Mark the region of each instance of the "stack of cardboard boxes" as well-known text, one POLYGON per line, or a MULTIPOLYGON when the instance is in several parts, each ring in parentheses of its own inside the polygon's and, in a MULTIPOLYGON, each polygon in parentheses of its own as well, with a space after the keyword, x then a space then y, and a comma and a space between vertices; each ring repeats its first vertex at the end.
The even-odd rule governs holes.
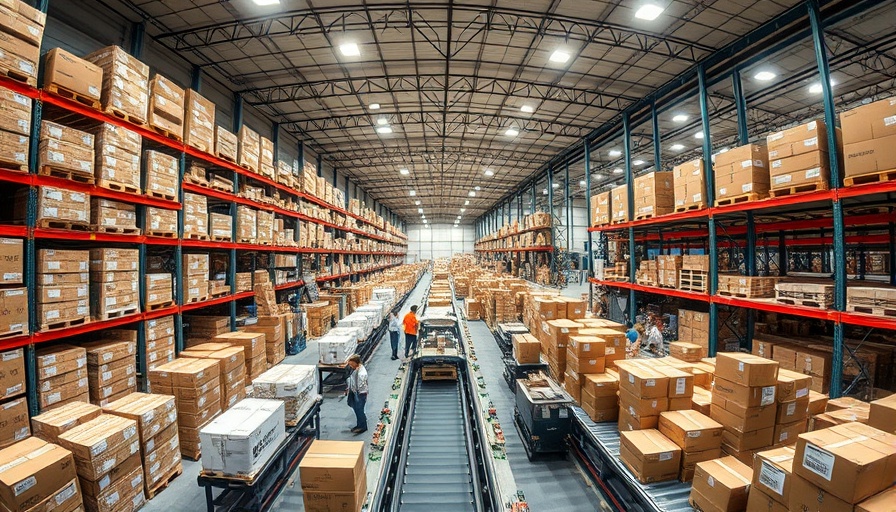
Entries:
POLYGON ((179 445, 175 397, 167 395, 156 395, 141 393, 134 393, 109 404, 102 409, 104 413, 136 421, 140 444, 140 453, 144 478, 146 497, 151 499, 160 485, 166 484, 170 477, 181 472, 181 456, 179 445))
POLYGON ((0 11, 0 26, 3 30, 3 34, 0 38, 0 48, 2 55, 0 62, 3 68, 8 70, 10 77, 36 87, 37 83, 38 63, 42 38, 46 22, 46 14, 22 1, 18 0, 8 0, 2 4, 2 11, 0 11))
POLYGON ((144 227, 147 235, 162 236, 168 238, 175 238, 178 232, 177 211, 147 206, 145 209, 145 218, 144 227))
POLYGON ((184 457, 194 460, 198 460, 201 452, 199 430, 221 412, 221 393, 219 361, 210 359, 179 358, 172 362, 162 365, 148 372, 152 393, 176 396, 177 421, 181 452, 184 457))
POLYGON ((207 299, 209 288, 209 254, 188 253, 183 255, 183 270, 184 274, 183 293, 183 297, 184 303, 199 302, 207 299))
POLYGON ((40 249, 38 253, 37 270, 37 312, 40 325, 44 329, 86 322, 90 315, 89 297, 89 251, 60 250, 52 249, 40 249))
POLYGON ((675 211, 684 211, 706 207, 703 159, 701 158, 683 163, 674 167, 672 172, 673 176, 674 190, 674 207, 675 211))
POLYGON ((867 176, 896 169, 896 125, 892 121, 896 113, 896 98, 892 97, 867 104, 840 114, 840 120, 842 131, 844 163, 844 174, 847 179, 846 184, 860 183, 865 180, 855 180, 856 177, 867 176))
POLYGON ((605 358, 606 340, 595 336, 589 336, 571 335, 567 338, 565 362, 566 366, 563 384, 565 389, 577 403, 582 403, 582 391, 586 381, 586 377, 590 374, 603 374, 605 370, 605 358))
POLYGON ((618 395, 619 381, 617 372, 609 372, 598 374, 588 374, 584 376, 581 391, 581 406, 594 422, 613 422, 618 421, 619 413, 618 395))
POLYGON ((83 510, 81 493, 78 484, 78 478, 72 453, 68 450, 32 436, 0 451, 0 498, 5 510, 12 512, 41 511, 48 510, 56 512, 73 512, 83 510))
POLYGON ((192 315, 184 317, 185 325, 189 326, 189 333, 186 343, 187 348, 212 341, 220 334, 228 333, 231 331, 230 324, 230 318, 226 316, 195 316, 192 315))
POLYGON ((227 410, 246 396, 246 372, 245 357, 243 348, 223 343, 216 343, 212 342, 195 346, 181 352, 181 357, 216 360, 219 364, 219 369, 221 388, 221 399, 222 409, 227 410))
POLYGON ((677 288, 679 281, 679 274, 682 267, 682 256, 674 255, 660 255, 656 257, 657 267, 657 282, 660 287, 677 288))
POLYGON ((687 410, 691 408, 694 385, 694 375, 668 365, 656 364, 652 365, 643 361, 635 360, 617 361, 619 371, 620 403, 619 425, 620 431, 626 431, 658 428, 660 413, 667 411, 687 410))
POLYGON ((216 105, 192 89, 187 89, 185 97, 185 111, 184 142, 190 146, 209 153, 214 150, 216 105))
POLYGON ((592 196, 591 200, 592 210, 592 226, 598 226, 609 225, 611 216, 610 205, 610 191, 606 191, 592 196))
POLYGON ((46 411, 74 401, 89 402, 89 393, 86 349, 69 345, 57 345, 39 349, 36 356, 37 362, 38 396, 41 411, 46 411))
POLYGON ((130 332, 131 336, 120 336, 125 341, 100 341, 87 343, 83 346, 87 351, 87 364, 91 403, 102 407, 135 391, 137 382, 136 359, 136 331, 121 331, 122 335, 130 332))
POLYGON ((635 205, 634 218, 650 218, 674 212, 675 188, 673 184, 673 172, 649 172, 634 179, 634 191, 635 205))
POLYGON ((283 401, 285 405, 285 421, 287 426, 296 426, 318 397, 317 392, 318 387, 316 366, 310 365, 301 365, 283 364, 275 366, 258 377, 252 380, 253 396, 257 398, 274 399, 283 401))
POLYGON ((145 276, 145 303, 148 310, 156 309, 173 304, 173 275, 164 271, 163 273, 147 273, 145 276))
POLYGON ((139 257, 137 249, 119 249, 103 248, 90 250, 90 270, 91 310, 93 318, 97 320, 104 320, 138 312, 139 308, 139 257))
POLYGON ((105 123, 94 131, 96 145, 95 150, 95 178, 98 185, 107 188, 134 193, 141 193, 141 147, 142 137, 138 134, 125 128, 105 123))
POLYGON ((105 111, 140 125, 147 123, 149 67, 130 55, 121 48, 116 46, 111 46, 97 51, 84 58, 103 69, 102 105, 105 111))
POLYGON ((823 119, 818 119, 795 127, 767 135, 767 143, 770 172, 770 190, 774 196, 774 191, 781 190, 809 188, 813 186, 826 187, 829 181, 829 159, 827 130, 823 119))
POLYGON ((659 431, 678 446, 681 450, 681 468, 679 478, 682 482, 690 482, 693 478, 697 463, 703 462, 721 457, 721 447, 723 426, 709 417, 699 412, 691 410, 666 411, 660 414, 659 425, 659 431))
POLYGON ((299 465, 300 480, 305 508, 308 512, 324 512, 334 510, 357 511, 366 499, 367 490, 366 473, 363 442, 314 440, 299 465))
POLYGON ((25 96, 4 88, 0 93, 0 100, 4 107, 0 112, 0 159, 5 162, 7 166, 15 166, 22 171, 26 171, 29 161, 30 123, 32 106, 31 99, 25 96))
POLYGON ((280 315, 272 315, 270 316, 258 316, 256 324, 241 328, 244 332, 264 334, 265 338, 265 348, 268 368, 280 363, 285 357, 284 318, 280 315))
POLYGON ((253 380, 259 376, 267 370, 267 366, 265 334, 261 333, 242 332, 238 331, 236 332, 228 332, 220 334, 214 337, 214 342, 226 343, 242 347, 244 351, 244 356, 246 372, 246 376, 249 381, 253 380))
POLYGON ((713 167, 715 183, 715 197, 716 205, 737 203, 748 200, 757 200, 767 198, 769 190, 769 177, 768 150, 764 144, 747 144, 716 155, 713 167))
POLYGON ((22 239, 0 238, 0 306, 0 334, 10 335, 19 334, 28 334, 29 330, 28 325, 28 289, 21 286, 24 281, 24 244, 22 239))
POLYGON ((149 83, 149 97, 148 120, 149 125, 177 140, 182 140, 184 131, 185 97, 185 90, 161 75, 157 74, 149 83))
POLYGON ((174 320, 173 316, 163 317, 144 321, 144 327, 146 343, 146 354, 147 370, 151 370, 160 365, 168 363, 174 360, 175 356, 175 343, 174 320))
POLYGON ((239 152, 237 161, 239 165, 255 172, 259 172, 260 156, 260 135, 245 124, 241 126, 239 133, 239 152))
MULTIPOLYGON (((37 201, 37 207, 36 226, 46 228, 69 229, 77 228, 86 229, 91 221, 91 204, 90 195, 83 192, 47 186, 43 186, 38 190, 37 201)), ((28 200, 28 189, 17 191, 14 197, 14 215, 16 222, 24 222, 27 216, 28 200)))
POLYGON ((173 156, 154 150, 146 150, 144 154, 146 182, 145 191, 147 195, 173 200, 177 199, 179 178, 178 163, 177 159, 173 156))
POLYGON ((86 402, 78 401, 73 401, 47 412, 41 414, 32 418, 33 434, 38 437, 49 442, 58 444, 58 437, 65 432, 77 426, 85 423, 99 416, 103 412, 100 407, 86 402))
POLYGON ((610 203, 611 218, 610 223, 613 224, 629 221, 628 202, 628 190, 626 185, 620 185, 612 189, 610 203))
POLYGON ((212 212, 214 213, 210 213, 210 233, 213 241, 232 241, 233 230, 232 222, 233 220, 232 215, 212 212))
POLYGON ((108 512, 116 510, 137 510, 145 503, 143 470, 140 457, 140 442, 136 422, 130 419, 104 414, 73 428, 59 435, 58 441, 61 446, 71 451, 73 455, 85 506, 89 510, 108 512))
POLYGON ((39 165, 42 169, 46 167, 63 172, 68 172, 82 181, 93 179, 94 173, 95 156, 94 145, 95 139, 93 134, 44 120, 41 124, 39 165))
POLYGON ((136 204, 125 203, 96 197, 91 198, 91 209, 90 213, 91 227, 92 231, 131 234, 139 234, 141 230, 136 225, 137 221, 136 204))
POLYGON ((260 137, 260 152, 259 173, 262 175, 272 179, 276 178, 275 158, 274 151, 274 145, 272 141, 265 137, 260 137))
POLYGON ((233 162, 237 162, 238 146, 238 138, 236 134, 216 125, 215 128, 215 142, 214 151, 215 155, 225 160, 233 162))
POLYGON ((261 210, 256 211, 256 243, 263 245, 273 245, 274 239, 274 213, 261 210))
POLYGON ((20 348, 0 353, 0 413, 4 420, 0 425, 0 449, 4 448, 30 436, 31 432, 29 421, 29 414, 27 401, 24 395, 26 382, 23 350, 20 348))
POLYGON ((204 240, 208 238, 208 208, 206 196, 198 194, 184 193, 183 205, 184 225, 184 237, 204 240))
POLYGON ((792 445, 799 434, 805 432, 807 428, 808 412, 809 407, 811 378, 805 375, 779 368, 777 381, 776 398, 777 406, 773 446, 792 445))
POLYGON ((237 210, 237 242, 244 243, 256 243, 257 237, 257 217, 258 211, 250 207, 242 205, 238 205, 237 210))

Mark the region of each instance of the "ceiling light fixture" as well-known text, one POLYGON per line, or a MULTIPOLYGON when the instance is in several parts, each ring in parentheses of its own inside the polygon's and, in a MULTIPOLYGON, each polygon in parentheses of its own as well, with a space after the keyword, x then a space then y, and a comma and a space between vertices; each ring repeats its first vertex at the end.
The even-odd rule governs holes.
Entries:
POLYGON ((671 119, 675 122, 680 123, 686 122, 689 118, 689 116, 684 114, 677 114, 671 119))
POLYGON ((389 122, 387 118, 383 117, 379 118, 378 118, 376 122, 378 126, 385 126, 389 124, 389 122))
POLYGON ((560 50, 555 50, 551 55, 549 59, 551 62, 560 63, 565 63, 571 58, 570 54, 564 51, 560 50))
MULTIPOLYGON (((819 82, 810 86, 809 91, 810 93, 815 94, 819 94, 823 92, 822 84, 823 83, 819 82)), ((829 83, 832 88, 836 84, 834 80, 832 79, 829 83)))
POLYGON ((464 205, 466 206, 470 204, 470 201, 469 200, 465 200, 464 205))
POLYGON ((484 171, 485 176, 492 177, 490 176, 494 176, 494 171, 490 169, 488 169, 484 171))
POLYGON ((461 208, 460 211, 462 213, 464 213, 466 210, 466 208, 461 208))
POLYGON ((425 219, 423 219, 423 223, 426 224, 427 224, 427 220, 425 219))
POLYGON ((519 135, 519 131, 517 129, 513 128, 508 128, 505 133, 505 135, 511 137, 515 137, 519 135))
POLYGON ((402 175, 406 176, 410 174, 410 172, 408 169, 404 168, 402 169, 400 169, 399 173, 402 175))
POLYGON ((471 191, 468 193, 469 197, 475 197, 476 195, 475 191, 471 191))
POLYGON ((421 205, 421 201, 420 200, 416 200, 415 202, 415 206, 416 204, 417 206, 421 205))
POLYGON ((379 110, 381 107, 382 106, 378 103, 372 103, 369 105, 369 109, 372 110, 379 110))
POLYGON ((694 137, 697 139, 702 139, 704 138, 704 134, 702 131, 694 134, 694 137))
POLYGON ((253 0, 256 5, 261 6, 265 6, 278 5, 280 4, 280 0, 253 0))
POLYGON ((623 169, 619 168, 616 168, 612 170, 614 174, 619 174, 623 173, 623 169))
POLYGON ((551 187, 555 189, 558 188, 559 188, 560 185, 557 183, 552 183, 551 187))
POLYGON ((416 196, 416 191, 414 190, 410 190, 409 193, 409 195, 413 197, 414 196, 416 196))
POLYGON ((581 179, 579 183, 580 187, 585 187, 586 185, 586 181, 581 179))
POLYGON ((479 186, 475 186, 474 189, 476 191, 480 191, 481 189, 481 187, 479 186))
POLYGON ((608 153, 610 157, 618 157, 622 155, 622 152, 619 150, 610 150, 609 153, 608 153))
POLYGON ((387 126, 380 126, 376 128, 376 132, 380 134, 389 134, 393 133, 393 128, 392 130, 391 126, 385 125, 387 126))
POLYGON ((543 190, 543 195, 547 195, 548 193, 548 189, 546 188, 544 189, 543 190))
POLYGON ((534 113, 535 110, 533 106, 528 105, 524 105, 519 109, 524 113, 534 113))
POLYGON ((673 144, 669 149, 673 151, 680 151, 684 149, 685 147, 684 145, 680 144, 673 144))
POLYGON ((635 165, 637 165, 639 166, 644 164, 645 162, 645 161, 638 159, 631 162, 635 165))
POLYGON ((664 11, 664 7, 662 7, 652 3, 647 3, 643 5, 636 11, 635 16, 636 18, 645 20, 650 21, 654 20, 664 11))
POLYGON ((758 71, 754 76, 755 79, 761 81, 769 81, 776 78, 776 74, 770 71, 758 71))
POLYGON ((353 43, 346 43, 341 45, 340 45, 339 49, 344 56, 351 57, 360 56, 360 50, 357 44, 353 43))

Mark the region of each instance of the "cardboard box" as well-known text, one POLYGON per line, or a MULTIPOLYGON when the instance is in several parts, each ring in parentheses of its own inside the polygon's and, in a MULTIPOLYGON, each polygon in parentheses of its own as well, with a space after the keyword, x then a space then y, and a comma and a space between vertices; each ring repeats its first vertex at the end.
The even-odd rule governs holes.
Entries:
POLYGON ((790 485, 793 478, 792 472, 795 450, 791 447, 783 447, 757 453, 753 467, 753 486, 782 504, 787 505, 790 501, 790 485))
POLYGON ((704 512, 736 512, 745 510, 752 477, 752 468, 733 457, 724 458, 698 463, 695 471, 690 498, 690 503, 704 512))
MULTIPOLYGON (((878 139, 882 139, 896 135, 896 125, 893 121, 896 117, 896 96, 864 105, 841 113, 840 118, 844 148, 848 145, 878 139)), ((849 154, 845 149, 844 153, 849 154)))
POLYGON ((786 402, 779 402, 776 415, 776 422, 782 424, 791 423, 799 421, 804 421, 808 418, 809 397, 807 396, 799 399, 786 402))
POLYGON ((761 386, 748 386, 729 381, 721 377, 717 367, 713 390, 713 397, 723 398, 728 401, 734 402, 744 407, 757 407, 775 404, 776 384, 761 386))
POLYGON ((25 392, 25 373, 23 349, 19 348, 0 353, 0 399, 6 399, 20 395, 25 392))
POLYGON ((721 447, 695 452, 691 452, 683 451, 681 468, 679 480, 683 482, 691 482, 693 479, 697 463, 717 459, 723 456, 721 447))
POLYGON ((868 425, 883 431, 891 433, 896 433, 896 395, 890 395, 890 396, 871 402, 870 407, 868 421, 868 425))
POLYGON ((169 395, 159 395, 140 393, 133 393, 103 407, 104 413, 130 419, 136 421, 141 441, 144 445, 152 439, 155 435, 176 423, 177 414, 174 397, 169 395))
POLYGON ((776 394, 776 400, 780 403, 792 401, 805 398, 808 399, 811 382, 811 377, 797 372, 783 369, 779 370, 776 394))
POLYGON ((731 353, 723 352, 718 354, 717 353, 715 375, 731 382, 745 386, 771 386, 776 384, 778 369, 778 363, 771 360, 745 353, 731 353))
POLYGON ((800 476, 794 475, 791 480, 789 510, 798 511, 829 512, 851 512, 855 509, 853 505, 834 496, 826 487, 820 486, 808 481, 800 476))
POLYGON ((12 512, 24 512, 41 503, 49 497, 55 495, 59 488, 60 483, 76 480, 75 466, 71 452, 63 448, 34 437, 30 437, 0 451, 0 498, 4 507, 12 512))
POLYGON ((324 492, 352 492, 358 488, 357 484, 365 478, 364 449, 364 442, 314 440, 299 465, 300 481, 303 492, 308 491, 317 493, 324 492))
POLYGON ((824 120, 820 118, 782 131, 772 133, 767 136, 768 155, 770 160, 785 158, 794 156, 814 151, 827 150, 827 132, 824 120))
POLYGON ((807 423, 803 420, 787 424, 776 424, 774 433, 773 442, 774 446, 784 446, 794 444, 798 435, 806 431, 807 427, 807 423))
POLYGON ((72 402, 34 417, 31 419, 34 435, 47 441, 57 443, 59 435, 77 426, 85 423, 99 416, 102 412, 101 407, 84 402, 72 402))
POLYGON ((26 397, 12 399, 4 402, 0 402, 0 417, 2 417, 2 421, 0 421, 0 449, 7 447, 30 436, 31 432, 29 422, 29 413, 26 397))
POLYGON ((0 284, 5 285, 23 284, 23 265, 24 261, 23 250, 23 239, 0 238, 0 284))
POLYGON ((610 223, 618 223, 628 221, 630 216, 628 210, 628 194, 627 185, 621 185, 611 189, 611 219, 610 223))
POLYGON ((814 484, 824 488, 833 495, 849 503, 858 503, 891 486, 896 479, 896 436, 859 423, 848 423, 816 431, 800 434, 796 445, 794 473, 814 484))
POLYGON ((896 135, 891 135, 886 137, 845 144, 843 150, 845 177, 858 176, 893 170, 896 166, 896 148, 894 144, 896 140, 896 135))
POLYGON ((644 398, 649 398, 668 397, 669 378, 653 368, 645 366, 633 361, 618 361, 617 365, 619 373, 619 385, 621 390, 625 390, 637 397, 644 398))
POLYGON ((513 350, 513 358, 520 364, 538 364, 540 360, 540 356, 541 342, 530 334, 515 334, 512 336, 513 350))
POLYGON ((670 213, 674 210, 675 196, 672 172, 651 172, 635 178, 634 183, 635 210, 634 214, 635 218, 642 218, 646 216, 656 216, 670 213))
POLYGON ((772 406, 756 407, 745 408, 733 402, 725 402, 725 405, 719 405, 719 400, 714 393, 712 406, 710 412, 710 417, 736 433, 744 433, 768 429, 774 429, 776 418, 776 407, 772 406))
POLYGON ((58 86, 63 89, 89 99, 100 100, 103 80, 103 69, 60 48, 52 48, 45 56, 44 88, 51 84, 58 86))
POLYGON ((681 455, 681 449, 657 430, 647 429, 648 430, 626 431, 620 432, 620 458, 638 479, 642 483, 650 483, 678 478, 681 455))
POLYGON ((282 401, 249 398, 240 402, 204 427, 199 433, 204 448, 202 452, 202 466, 204 470, 221 472, 231 475, 254 475, 264 466, 279 446, 285 436, 285 409, 282 401))
POLYGON ((894 508, 893 504, 896 503, 896 486, 889 489, 878 494, 858 504, 855 509, 856 512, 891 512, 894 508))
POLYGON ((686 452, 696 452, 720 448, 723 426, 709 417, 695 411, 684 410, 664 412, 660 414, 659 431, 686 452))
POLYGON ((26 335, 29 331, 27 326, 28 308, 27 288, 13 288, 0 290, 0 333, 7 333, 20 332, 26 335))

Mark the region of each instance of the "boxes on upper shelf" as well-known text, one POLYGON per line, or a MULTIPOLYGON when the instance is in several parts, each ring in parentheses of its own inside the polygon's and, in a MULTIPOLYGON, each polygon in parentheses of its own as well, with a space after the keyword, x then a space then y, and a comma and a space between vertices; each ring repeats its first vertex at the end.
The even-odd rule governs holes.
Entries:
POLYGON ((139 234, 140 230, 137 226, 136 204, 130 203, 125 203, 96 197, 92 197, 90 205, 91 209, 90 217, 91 221, 91 229, 95 231, 128 234, 139 234))
POLYGON ((176 140, 183 140, 185 105, 185 91, 170 80, 161 75, 157 74, 149 83, 149 97, 148 120, 150 126, 176 140))
POLYGON ((147 121, 149 67, 117 46, 110 46, 97 51, 84 58, 102 68, 104 76, 102 94, 102 105, 105 111, 139 125, 144 125, 147 121))
POLYGON ((772 191, 815 184, 826 187, 829 177, 827 132, 823 119, 818 119, 802 125, 768 135, 767 140, 770 174, 770 187, 772 191))
POLYGON ((239 139, 239 144, 238 163, 239 165, 255 172, 259 172, 260 156, 260 138, 259 134, 244 124, 242 126, 238 135, 239 139))
POLYGON ((75 99, 80 102, 90 104, 96 108, 100 107, 101 94, 103 79, 103 70, 94 64, 76 56, 61 48, 53 48, 45 55, 45 68, 43 85, 44 89, 75 99))
POLYGON ((215 119, 216 113, 215 104, 192 89, 186 89, 185 96, 184 142, 188 145, 210 154, 214 149, 215 130, 215 119))
POLYGON ((593 195, 591 198, 592 212, 592 226, 601 226, 609 224, 611 219, 610 201, 611 191, 606 191, 601 193, 593 195))
POLYGON ((676 166, 675 166, 672 172, 672 176, 674 184, 674 207, 675 211, 685 211, 691 209, 705 207, 705 185, 703 163, 702 157, 676 166))
POLYGON ((105 248, 90 250, 90 284, 91 292, 90 297, 92 316, 99 321, 139 312, 139 277, 138 273, 139 261, 137 249, 122 249, 105 248))
POLYGON ((144 154, 145 162, 145 193, 151 196, 171 200, 176 200, 178 191, 178 185, 179 179, 178 172, 178 162, 175 157, 155 150, 146 150, 144 154))
POLYGON ((215 155, 223 159, 236 163, 238 151, 238 139, 237 135, 217 125, 215 127, 215 155))
POLYGON ((628 190, 626 185, 620 185, 612 189, 610 203, 611 218, 610 223, 613 224, 629 221, 628 202, 628 190))
POLYGON ((896 148, 894 144, 896 133, 892 120, 896 114, 896 98, 891 97, 864 105, 840 114, 843 141, 844 169, 847 185, 853 184, 853 178, 896 169, 896 148))
POLYGON ((726 152, 717 154, 713 168, 715 179, 715 191, 716 205, 729 204, 750 200, 755 200, 767 198, 770 184, 768 151, 765 144, 754 143, 734 148, 726 152))
POLYGON ((142 137, 133 131, 116 125, 104 123, 94 130, 96 146, 95 151, 95 177, 98 185, 104 188, 138 194, 142 191, 141 186, 141 143, 142 137))
POLYGON ((183 202, 184 230, 184 238, 191 238, 203 240, 208 239, 208 208, 207 197, 203 195, 188 193, 185 192, 183 202))

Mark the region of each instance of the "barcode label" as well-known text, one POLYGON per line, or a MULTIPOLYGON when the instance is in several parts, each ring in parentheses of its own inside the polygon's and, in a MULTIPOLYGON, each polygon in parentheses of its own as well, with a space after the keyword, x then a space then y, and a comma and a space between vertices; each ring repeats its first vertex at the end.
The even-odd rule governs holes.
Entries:
POLYGON ((779 495, 783 496, 784 484, 786 477, 786 473, 782 470, 772 465, 763 460, 759 475, 759 482, 775 492, 779 495))
POLYGON ((805 449, 802 462, 803 466, 807 469, 829 481, 831 480, 835 456, 832 454, 810 443, 807 443, 805 449))
POLYGON ((775 394, 776 386, 770 386, 762 388, 762 393, 761 404, 762 406, 769 405, 775 402, 775 394))

